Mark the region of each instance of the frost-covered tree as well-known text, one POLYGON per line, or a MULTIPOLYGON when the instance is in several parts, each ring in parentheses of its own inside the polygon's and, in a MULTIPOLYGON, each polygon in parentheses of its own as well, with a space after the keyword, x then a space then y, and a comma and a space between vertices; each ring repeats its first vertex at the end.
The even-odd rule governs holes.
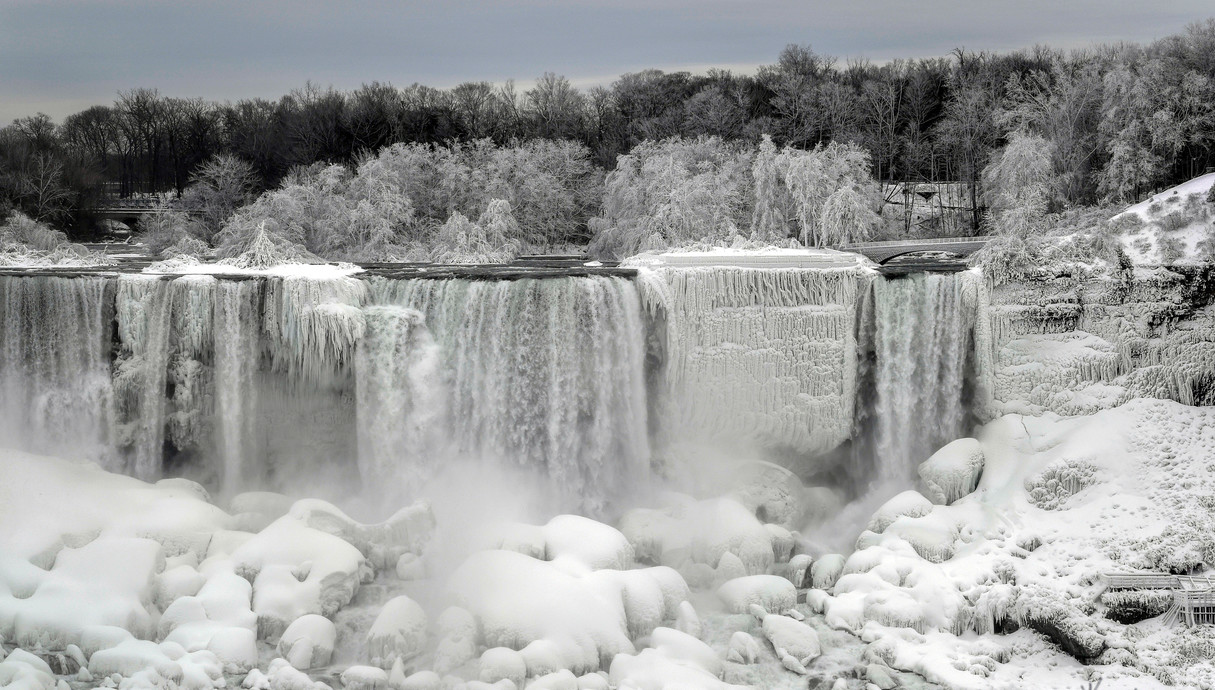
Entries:
MULTIPOLYGON (((827 244, 850 241, 853 237, 867 235, 876 222, 872 208, 877 207, 878 195, 877 185, 871 180, 869 154, 858 145, 833 142, 810 151, 787 149, 781 153, 782 166, 785 170, 785 183, 793 202, 799 228, 799 236, 804 246, 823 246, 827 244), (839 234, 839 226, 833 227, 830 237, 823 226, 825 208, 830 197, 843 189, 852 189, 874 216, 860 214, 866 221, 864 229, 858 226, 846 235, 839 234)), ((836 200, 837 211, 857 200, 849 195, 836 200)))
POLYGON ((872 199, 865 198, 855 185, 846 185, 839 188, 828 197, 822 209, 820 225, 823 240, 826 245, 835 246, 867 239, 879 222, 879 217, 873 209, 872 199))
POLYGON ((742 145, 728 144, 715 137, 703 137, 695 140, 671 139, 640 144, 629 154, 618 157, 617 167, 606 179, 602 215, 590 221, 596 234, 591 246, 593 254, 608 256, 626 256, 643 250, 681 246, 694 242, 717 244, 730 242, 751 221, 752 199, 751 180, 752 154, 742 145))
POLYGON ((755 197, 751 228, 751 239, 763 242, 771 242, 783 240, 788 236, 784 211, 784 191, 781 187, 781 176, 777 149, 769 135, 764 134, 752 166, 752 174, 755 197))
POLYGON ((983 173, 984 194, 986 202, 998 225, 1005 214, 1014 214, 1009 218, 1024 215, 1030 219, 1044 215, 1047 210, 1052 174, 1051 145, 1043 138, 1022 129, 1009 135, 1007 145, 995 154, 983 173))
POLYGON ((259 182, 251 164, 227 153, 216 155, 195 171, 175 207, 197 222, 192 232, 198 239, 209 244, 236 210, 252 201, 259 182))
MULTIPOLYGON (((502 242, 494 243, 480 224, 471 221, 461 213, 456 212, 438 229, 430 255, 430 260, 441 263, 494 263, 508 261, 514 256, 513 247, 502 242)), ((502 206, 495 211, 487 210, 490 221, 500 223, 496 229, 500 229, 502 206)))

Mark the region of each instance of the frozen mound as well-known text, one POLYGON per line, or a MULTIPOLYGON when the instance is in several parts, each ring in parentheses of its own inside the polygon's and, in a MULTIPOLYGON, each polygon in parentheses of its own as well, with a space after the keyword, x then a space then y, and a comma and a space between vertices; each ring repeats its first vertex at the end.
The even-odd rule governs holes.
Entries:
MULTIPOLYGON (((578 675, 606 668, 615 654, 635 651, 629 632, 630 624, 624 593, 636 588, 650 589, 654 607, 675 614, 679 601, 666 602, 664 588, 644 571, 592 571, 584 567, 542 561, 512 551, 482 551, 468 558, 448 580, 448 589, 453 599, 476 618, 479 643, 487 647, 507 647, 521 651, 528 664, 529 675, 539 675, 538 670, 554 671, 565 668, 578 675), (632 587, 619 581, 625 577, 638 580, 632 587)), ((685 584, 681 591, 686 599, 685 584)))
POLYGON ((975 439, 966 438, 954 440, 936 452, 918 468, 919 475, 926 488, 927 494, 933 503, 948 505, 969 494, 977 487, 984 467, 984 456, 981 444, 975 439))
POLYGON ((733 577, 748 574, 764 574, 776 562, 778 554, 787 561, 791 554, 791 541, 785 538, 788 532, 771 530, 756 517, 755 513, 733 498, 719 498, 701 501, 685 500, 665 509, 636 509, 625 514, 619 522, 620 530, 632 544, 639 562, 668 564, 687 576, 696 564, 723 569, 733 577), (728 566, 733 560, 741 565, 741 572, 732 571, 728 566))

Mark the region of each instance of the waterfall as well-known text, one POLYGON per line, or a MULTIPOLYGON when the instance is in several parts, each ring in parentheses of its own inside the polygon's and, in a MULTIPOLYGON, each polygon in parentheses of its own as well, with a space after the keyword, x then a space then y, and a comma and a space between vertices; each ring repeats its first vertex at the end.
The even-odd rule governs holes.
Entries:
POLYGON ((389 306, 371 306, 364 309, 366 329, 355 358, 357 429, 359 471, 365 486, 412 498, 439 459, 440 443, 446 424, 439 348, 425 326, 423 315, 418 310, 389 306))
POLYGON ((875 398, 874 404, 875 446, 878 480, 898 480, 913 477, 916 466, 943 445, 966 434, 969 412, 966 404, 968 363, 972 348, 979 282, 973 274, 917 274, 906 277, 874 280, 872 297, 874 374, 875 398))
POLYGON ((543 472, 556 487, 581 498, 585 509, 601 511, 609 500, 636 486, 647 470, 649 457, 644 376, 644 339, 638 294, 632 282, 611 276, 500 281, 372 279, 373 303, 414 308, 421 312, 441 351, 449 392, 448 410, 456 445, 462 452, 543 472))
POLYGON ((75 278, 32 276, 0 276, 0 432, 5 442, 32 451, 89 457, 117 470, 109 445, 113 397, 110 375, 110 349, 113 313, 113 290, 108 279, 99 277, 75 278))
POLYGON ((117 286, 116 311, 121 350, 115 365, 114 385, 117 404, 118 444, 126 449, 128 472, 141 479, 152 480, 159 478, 163 461, 166 399, 165 392, 168 372, 172 298, 171 282, 158 276, 136 275, 120 275, 117 286))
POLYGON ((213 307, 215 402, 215 444, 218 456, 222 489, 225 494, 231 495, 241 490, 251 478, 251 466, 255 460, 258 413, 256 380, 261 350, 259 323, 262 290, 260 281, 220 281, 216 287, 216 297, 213 307))

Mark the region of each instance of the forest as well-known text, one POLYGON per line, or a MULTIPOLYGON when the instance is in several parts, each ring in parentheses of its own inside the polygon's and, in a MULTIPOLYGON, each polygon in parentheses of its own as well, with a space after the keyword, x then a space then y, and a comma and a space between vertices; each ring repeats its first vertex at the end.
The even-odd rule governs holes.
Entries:
POLYGON ((266 239, 293 252, 346 260, 496 260, 518 253, 587 248, 598 256, 619 257, 647 249, 740 241, 830 246, 858 239, 895 237, 911 229, 886 202, 896 184, 949 183, 960 189, 959 222, 937 232, 978 234, 1081 207, 1131 202, 1215 168, 1215 24, 1213 18, 1146 45, 1112 43, 1069 52, 1042 46, 1001 54, 959 48, 947 57, 874 63, 819 55, 808 46, 788 45, 773 63, 752 74, 645 71, 621 76, 612 84, 579 91, 566 77, 547 72, 530 88, 470 81, 450 89, 370 83, 348 93, 310 83, 279 98, 220 103, 164 96, 153 87, 121 91, 112 105, 96 105, 57 122, 35 113, 0 129, 0 215, 5 243, 23 243, 31 232, 93 238, 100 227, 90 212, 104 197, 154 197, 162 206, 138 228, 153 252, 234 255, 266 239))

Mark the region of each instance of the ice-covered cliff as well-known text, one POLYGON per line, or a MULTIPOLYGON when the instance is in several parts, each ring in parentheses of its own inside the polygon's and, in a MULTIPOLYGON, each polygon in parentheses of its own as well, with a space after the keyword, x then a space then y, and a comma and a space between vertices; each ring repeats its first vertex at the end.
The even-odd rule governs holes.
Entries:
POLYGON ((989 418, 1010 412, 1037 414, 1047 410, 1064 415, 1088 414, 1120 404, 1134 397, 1154 397, 1201 405, 1215 402, 1215 274, 1210 267, 1137 268, 1118 279, 1078 279, 1066 275, 1028 279, 995 287, 986 296, 981 356, 992 358, 991 405, 986 413, 989 418))

